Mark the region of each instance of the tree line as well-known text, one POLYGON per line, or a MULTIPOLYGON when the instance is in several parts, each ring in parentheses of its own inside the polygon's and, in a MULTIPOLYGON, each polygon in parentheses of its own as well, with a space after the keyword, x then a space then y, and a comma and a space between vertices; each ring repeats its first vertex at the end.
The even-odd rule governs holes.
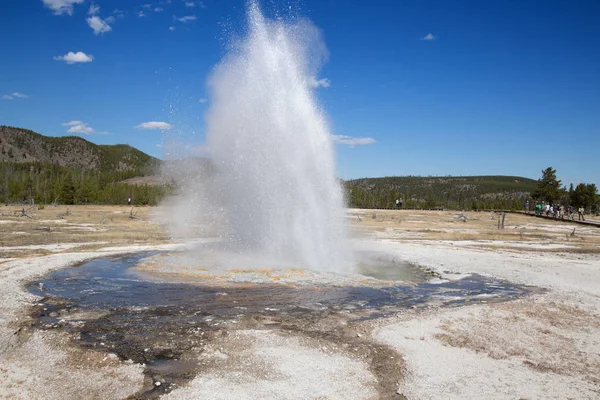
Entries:
POLYGON ((0 162, 0 202, 7 204, 23 203, 30 204, 47 204, 54 203, 71 205, 78 204, 124 204, 129 197, 138 205, 155 205, 165 196, 174 190, 174 184, 156 185, 141 185, 121 183, 126 179, 142 175, 143 171, 134 169, 119 171, 102 171, 73 167, 62 166, 55 164, 38 162, 26 163, 0 162))
POLYGON ((348 206, 358 208, 366 208, 385 209, 396 208, 396 200, 400 201, 403 208, 426 209, 521 209, 535 187, 535 181, 527 178, 507 176, 422 177, 418 176, 405 176, 403 177, 364 178, 344 182, 348 206))
POLYGON ((349 207, 358 208, 389 209, 396 208, 396 200, 400 201, 403 208, 424 209, 489 210, 493 209, 514 210, 523 210, 528 202, 532 208, 535 201, 554 205, 559 204, 567 206, 584 207, 587 212, 598 213, 600 206, 600 199, 595 184, 581 183, 575 186, 571 184, 568 189, 561 185, 561 181, 557 179, 555 170, 550 167, 542 171, 542 177, 536 181, 528 178, 505 176, 440 177, 422 177, 412 176, 356 179, 343 182, 346 194, 346 200, 349 207))

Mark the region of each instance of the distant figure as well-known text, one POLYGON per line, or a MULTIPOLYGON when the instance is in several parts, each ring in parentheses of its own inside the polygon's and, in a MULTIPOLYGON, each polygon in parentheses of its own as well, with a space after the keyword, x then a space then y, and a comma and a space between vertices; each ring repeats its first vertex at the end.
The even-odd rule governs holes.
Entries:
POLYGON ((396 199, 395 204, 396 202, 396 207, 398 210, 401 206, 401 203, 399 199, 396 199))
POLYGON ((529 202, 528 200, 525 204, 524 209, 525 207, 525 212, 528 213, 529 213, 529 202))
POLYGON ((579 207, 578 212, 579 220, 581 220, 585 221, 584 214, 584 210, 586 210, 582 207, 579 207))
POLYGON ((131 206, 132 201, 130 196, 129 198, 128 196, 127 202, 128 200, 128 205, 131 206))
POLYGON ((570 205, 569 204, 568 210, 570 219, 573 220, 574 220, 574 213, 575 211, 574 206, 570 205))

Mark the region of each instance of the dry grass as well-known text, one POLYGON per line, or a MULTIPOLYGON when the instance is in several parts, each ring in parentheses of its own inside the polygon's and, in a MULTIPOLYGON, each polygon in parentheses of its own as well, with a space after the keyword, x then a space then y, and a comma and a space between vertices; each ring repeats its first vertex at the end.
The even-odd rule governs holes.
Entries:
POLYGON ((600 330, 600 314, 563 304, 547 303, 542 299, 530 298, 522 301, 493 305, 472 317, 446 321, 441 327, 444 332, 435 336, 447 345, 470 349, 496 359, 518 358, 527 366, 537 370, 573 376, 579 376, 594 383, 600 383, 600 340, 597 334, 600 330))
POLYGON ((499 215, 492 212, 464 212, 401 210, 355 210, 349 210, 349 219, 356 234, 373 234, 379 237, 399 241, 424 241, 473 242, 468 245, 489 250, 532 251, 540 251, 539 247, 528 248, 523 245, 559 245, 559 248, 548 247, 548 251, 596 254, 600 252, 600 227, 592 227, 577 225, 570 222, 542 219, 520 214, 506 214, 504 229, 498 229, 498 221, 499 215))
MULTIPOLYGON (((506 215, 505 229, 497 229, 498 215, 490 212, 467 212, 396 210, 349 210, 353 230, 360 234, 366 233, 397 241, 433 241, 462 242, 467 246, 490 250, 567 252, 585 254, 596 254, 600 252, 600 228, 585 227, 561 221, 541 220, 527 215, 511 214, 506 215), (537 245, 529 248, 526 244, 537 245)), ((27 212, 33 219, 19 216, 22 207, 4 205, 0 210, 0 258, 44 255, 52 252, 92 250, 108 245, 141 244, 161 243, 169 239, 166 229, 152 222, 152 215, 157 209, 152 207, 137 207, 133 210, 140 219, 129 218, 131 208, 123 206, 47 206, 43 209, 34 208, 27 212)))
POLYGON ((0 207, 0 258, 40 255, 66 250, 87 251, 110 245, 139 244, 149 244, 160 243, 168 240, 168 234, 164 228, 152 222, 151 215, 154 209, 150 207, 135 208, 134 212, 139 219, 129 218, 131 208, 119 206, 61 206, 55 207, 47 206, 42 209, 35 208, 28 211, 31 219, 19 215, 20 207, 0 207))

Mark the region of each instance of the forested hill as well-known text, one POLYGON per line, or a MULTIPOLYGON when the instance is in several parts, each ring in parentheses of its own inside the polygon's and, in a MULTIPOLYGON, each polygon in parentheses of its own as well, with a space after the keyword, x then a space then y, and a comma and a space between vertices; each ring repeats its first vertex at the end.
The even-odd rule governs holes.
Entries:
POLYGON ((49 137, 26 129, 4 126, 0 126, 0 161, 20 163, 31 163, 38 162, 101 172, 118 171, 136 171, 136 174, 151 174, 159 164, 159 160, 144 153, 128 145, 97 145, 82 138, 74 136, 62 137, 49 137))
POLYGON ((402 200, 403 207, 410 208, 433 208, 472 209, 492 208, 505 209, 521 209, 536 187, 538 181, 528 178, 509 176, 470 176, 448 177, 429 177, 406 176, 402 177, 367 178, 344 181, 349 207, 370 208, 394 208, 396 199, 402 200))

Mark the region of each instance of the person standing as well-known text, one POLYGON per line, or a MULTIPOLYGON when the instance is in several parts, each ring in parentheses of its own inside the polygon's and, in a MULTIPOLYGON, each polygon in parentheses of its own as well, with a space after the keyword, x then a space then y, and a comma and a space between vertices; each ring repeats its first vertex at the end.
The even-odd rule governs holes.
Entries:
POLYGON ((579 220, 581 220, 585 221, 584 215, 584 211, 585 211, 584 207, 579 207, 578 212, 579 220))

